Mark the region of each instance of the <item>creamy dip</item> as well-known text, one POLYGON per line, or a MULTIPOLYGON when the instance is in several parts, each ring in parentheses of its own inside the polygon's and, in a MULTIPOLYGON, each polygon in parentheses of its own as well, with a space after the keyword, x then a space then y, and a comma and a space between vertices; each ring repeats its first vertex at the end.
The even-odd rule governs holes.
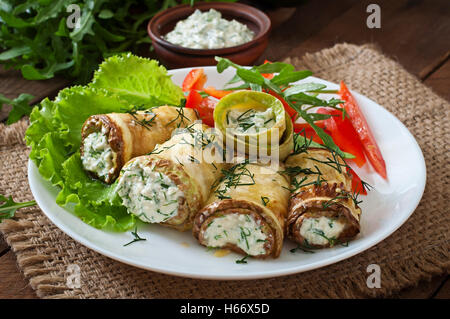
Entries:
POLYGON ((83 144, 83 153, 81 157, 82 163, 84 168, 89 171, 97 174, 99 177, 104 178, 110 173, 113 173, 115 168, 114 161, 115 163, 116 154, 112 150, 108 142, 108 138, 104 127, 101 132, 94 132, 90 134, 84 139, 83 144))
POLYGON ((262 130, 266 130, 271 128, 275 123, 275 115, 271 107, 263 111, 258 111, 254 109, 249 109, 245 111, 237 110, 232 110, 227 113, 227 128, 232 129, 235 133, 242 134, 253 134, 258 133, 262 130))
POLYGON ((214 218, 208 225, 203 235, 207 246, 212 247, 222 247, 228 244, 233 244, 239 247, 249 255, 254 256, 264 254, 266 253, 264 246, 267 238, 261 229, 261 225, 259 225, 251 215, 235 213, 231 213, 223 216, 214 218))
POLYGON ((307 240, 310 244, 319 245, 327 245, 331 241, 337 239, 344 228, 344 224, 332 218, 323 216, 316 218, 305 218, 302 223, 300 230, 300 235, 307 240))
POLYGON ((178 22, 174 30, 165 35, 164 39, 173 44, 188 48, 199 49, 214 49, 232 47, 251 41, 253 39, 254 33, 244 24, 240 23, 235 20, 230 21, 222 18, 221 13, 213 9, 202 13, 198 8, 195 12, 186 19, 178 22))
POLYGON ((127 208, 128 212, 138 216, 142 221, 152 223, 158 223, 166 221, 172 217, 176 216, 178 212, 178 199, 184 195, 170 178, 163 173, 154 171, 154 167, 150 167, 135 161, 124 169, 118 183, 117 188, 118 193, 122 200, 123 205, 127 208))

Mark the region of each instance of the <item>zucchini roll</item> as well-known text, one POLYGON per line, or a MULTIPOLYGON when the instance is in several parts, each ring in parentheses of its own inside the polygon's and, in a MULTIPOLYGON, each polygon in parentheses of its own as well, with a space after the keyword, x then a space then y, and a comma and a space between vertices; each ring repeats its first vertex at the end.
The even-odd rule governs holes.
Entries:
POLYGON ((222 134, 229 150, 231 145, 237 151, 239 156, 253 152, 259 153, 250 155, 262 157, 276 155, 280 160, 284 160, 293 149, 293 130, 291 121, 284 109, 283 105, 280 100, 269 94, 261 92, 244 90, 246 91, 238 91, 227 95, 220 100, 216 106, 214 112, 214 118, 215 124, 222 134))
POLYGON ((307 151, 296 155, 291 155, 286 161, 286 172, 292 177, 291 196, 287 221, 287 234, 289 238, 306 247, 314 247, 319 248, 330 247, 336 244, 345 242, 356 236, 360 230, 360 219, 361 211, 352 192, 352 185, 350 176, 346 172, 346 163, 334 153, 324 149, 308 149, 307 151))
POLYGON ((162 143, 169 139, 174 129, 180 126, 184 127, 197 119, 195 112, 191 109, 187 109, 171 106, 160 106, 144 111, 135 111, 127 113, 116 113, 93 115, 87 119, 82 128, 81 157, 84 169, 93 176, 107 183, 112 183, 118 176, 123 165, 132 158, 145 154, 153 150, 156 144, 162 143))
POLYGON ((181 230, 191 229, 193 218, 208 198, 214 181, 220 176, 221 169, 224 165, 220 158, 216 161, 216 156, 223 156, 220 151, 216 152, 215 135, 211 134, 207 125, 195 124, 184 129, 177 130, 170 140, 156 147, 151 154, 137 157, 129 161, 123 168, 119 177, 116 190, 128 212, 135 215, 145 222, 152 223, 157 223, 181 230), (210 154, 210 158, 206 158, 205 154, 210 154))
POLYGON ((245 162, 223 170, 223 175, 216 183, 215 188, 206 205, 196 216, 194 221, 193 232, 194 237, 204 246, 219 248, 228 248, 238 253, 259 258, 271 257, 275 258, 280 255, 284 237, 284 225, 288 207, 289 195, 289 183, 286 176, 280 174, 270 166, 264 166, 245 162))

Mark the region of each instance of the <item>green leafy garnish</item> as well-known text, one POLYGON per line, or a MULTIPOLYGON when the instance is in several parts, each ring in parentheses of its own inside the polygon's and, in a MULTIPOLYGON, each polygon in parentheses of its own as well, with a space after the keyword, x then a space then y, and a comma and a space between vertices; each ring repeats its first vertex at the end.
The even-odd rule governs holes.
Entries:
POLYGON ((13 218, 16 211, 21 208, 28 207, 36 205, 36 201, 32 200, 32 201, 25 202, 19 203, 21 202, 15 202, 12 197, 13 196, 5 197, 6 196, 0 194, 0 203, 2 202, 4 203, 0 205, 0 222, 5 219, 13 218))
POLYGON ((127 54, 107 59, 95 76, 96 82, 87 86, 76 86, 61 90, 55 100, 44 99, 40 104, 40 108, 35 107, 30 116, 30 125, 26 132, 27 145, 31 147, 30 157, 37 166, 42 177, 61 189, 55 202, 70 209, 87 224, 97 228, 118 231, 125 231, 134 227, 137 219, 134 215, 128 213, 115 193, 115 184, 108 185, 90 177, 84 170, 81 162, 80 151, 82 125, 89 116, 96 114, 134 112, 140 109, 144 110, 165 103, 179 102, 183 97, 181 90, 170 79, 165 70, 152 60, 132 56, 127 54), (148 73, 129 74, 129 68, 136 69, 140 66, 148 73))
POLYGON ((326 147, 345 157, 345 153, 341 151, 330 136, 321 128, 314 123, 319 116, 306 112, 312 107, 323 106, 337 108, 337 105, 344 102, 334 98, 327 100, 320 99, 308 93, 312 91, 319 91, 323 89, 322 85, 314 83, 295 85, 288 89, 289 84, 306 78, 313 73, 307 70, 300 71, 296 71, 292 65, 278 62, 270 64, 268 63, 248 69, 238 65, 225 58, 216 57, 218 73, 221 73, 228 68, 231 67, 236 69, 236 75, 229 83, 236 83, 240 81, 245 83, 238 88, 250 88, 257 91, 266 90, 271 90, 280 95, 293 110, 311 126, 324 143, 326 147), (264 78, 261 74, 268 70, 278 74, 271 79, 264 78), (282 90, 286 88, 286 92, 282 90))
POLYGON ((3 104, 7 104, 13 106, 9 114, 7 122, 8 125, 17 122, 22 116, 31 114, 32 108, 28 103, 35 97, 29 94, 23 93, 17 97, 13 99, 7 99, 4 95, 0 94, 0 111, 2 110, 3 104))

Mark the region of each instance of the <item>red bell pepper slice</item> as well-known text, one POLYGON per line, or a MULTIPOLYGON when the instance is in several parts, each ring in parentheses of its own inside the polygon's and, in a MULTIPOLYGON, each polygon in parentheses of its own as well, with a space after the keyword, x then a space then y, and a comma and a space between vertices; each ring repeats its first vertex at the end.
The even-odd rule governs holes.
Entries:
POLYGON ((324 120, 325 126, 331 133, 334 142, 338 145, 340 149, 351 154, 356 157, 352 159, 358 167, 362 167, 366 161, 363 147, 354 128, 353 127, 348 117, 342 118, 342 111, 332 109, 319 108, 316 113, 324 114, 328 114, 332 116, 331 118, 324 120))
POLYGON ((344 82, 341 82, 340 90, 339 92, 341 99, 345 101, 344 106, 345 110, 349 117, 351 122, 357 133, 364 149, 365 154, 376 172, 385 179, 387 179, 386 165, 380 150, 365 118, 355 99, 348 89, 344 82))
POLYGON ((367 195, 367 191, 362 182, 359 176, 350 168, 349 169, 348 167, 347 172, 351 177, 352 181, 352 191, 357 194, 363 195, 367 195))
POLYGON ((195 90, 191 90, 187 98, 185 107, 190 108, 197 110, 199 116, 203 123, 209 126, 214 127, 214 121, 213 114, 215 106, 218 103, 215 100, 207 98, 202 98, 199 92, 195 90))
POLYGON ((186 99, 186 102, 185 107, 189 108, 196 109, 198 105, 202 102, 203 99, 199 92, 195 90, 191 90, 189 93, 189 94, 186 99))
POLYGON ((205 93, 218 99, 220 99, 227 95, 228 94, 232 93, 234 91, 224 90, 218 90, 211 86, 208 86, 203 89, 205 93))
POLYGON ((193 69, 188 73, 183 82, 182 87, 182 91, 187 92, 193 90, 202 90, 205 83, 206 83, 207 77, 204 73, 204 72, 203 68, 199 68, 197 69, 193 69))

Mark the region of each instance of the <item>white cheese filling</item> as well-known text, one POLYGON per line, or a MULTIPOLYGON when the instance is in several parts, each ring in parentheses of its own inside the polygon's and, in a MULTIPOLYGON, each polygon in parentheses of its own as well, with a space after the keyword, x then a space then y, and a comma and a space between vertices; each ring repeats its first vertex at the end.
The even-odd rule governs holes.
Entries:
POLYGON ((233 20, 229 21, 222 18, 221 13, 213 9, 203 12, 197 9, 194 13, 184 20, 178 21, 174 30, 165 35, 164 39, 171 43, 187 48, 200 49, 212 49, 232 47, 251 41, 253 39, 254 33, 246 25, 233 20))
POLYGON ((243 112, 239 110, 232 110, 227 113, 227 128, 231 128, 235 132, 239 134, 253 134, 261 132, 259 131, 270 129, 275 123, 275 115, 271 107, 263 111, 258 111, 253 109, 249 109, 243 112))
POLYGON ((346 225, 332 218, 322 216, 317 218, 306 218, 304 219, 300 228, 300 235, 307 240, 309 244, 320 245, 326 245, 330 243, 335 243, 337 238, 343 230, 346 225))
POLYGON ((106 177, 109 173, 113 173, 115 168, 114 161, 115 163, 116 154, 112 150, 108 142, 108 138, 106 134, 105 128, 103 128, 101 132, 94 132, 90 134, 84 139, 83 144, 83 154, 81 158, 84 169, 96 173, 100 177, 106 177))
POLYGON ((178 214, 178 199, 184 196, 183 192, 179 189, 171 179, 163 173, 154 171, 154 167, 145 166, 137 161, 124 169, 118 183, 117 188, 118 193, 122 200, 123 205, 127 208, 128 212, 138 216, 142 221, 152 223, 159 223, 164 222, 178 214))
POLYGON ((264 246, 267 239, 267 237, 261 230, 262 226, 258 224, 252 216, 246 214, 233 213, 214 218, 208 225, 203 235, 207 246, 212 247, 222 247, 228 244, 233 244, 239 247, 249 255, 254 256, 264 254, 266 253, 264 246))

